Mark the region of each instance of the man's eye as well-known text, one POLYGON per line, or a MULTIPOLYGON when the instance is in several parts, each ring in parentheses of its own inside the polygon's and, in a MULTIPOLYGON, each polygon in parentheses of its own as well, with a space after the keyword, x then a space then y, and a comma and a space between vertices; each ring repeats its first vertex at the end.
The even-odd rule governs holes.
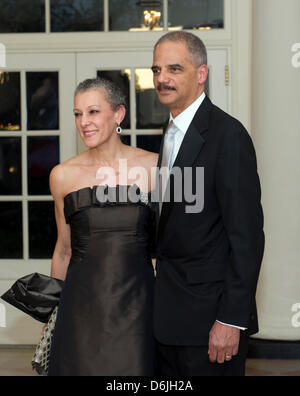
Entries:
POLYGON ((90 114, 96 114, 100 112, 97 110, 92 110, 91 109, 90 114))
POLYGON ((80 113, 74 113, 74 117, 77 118, 80 116, 80 113))
POLYGON ((159 73, 159 69, 157 69, 153 68, 152 70, 154 75, 159 73))

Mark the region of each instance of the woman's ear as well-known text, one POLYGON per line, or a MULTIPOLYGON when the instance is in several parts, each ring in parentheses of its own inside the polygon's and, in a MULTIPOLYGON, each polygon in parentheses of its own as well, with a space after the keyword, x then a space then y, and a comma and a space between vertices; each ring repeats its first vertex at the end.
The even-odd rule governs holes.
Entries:
POLYGON ((119 126, 121 124, 125 117, 126 113, 126 109, 124 105, 120 105, 117 111, 116 112, 116 122, 119 126))

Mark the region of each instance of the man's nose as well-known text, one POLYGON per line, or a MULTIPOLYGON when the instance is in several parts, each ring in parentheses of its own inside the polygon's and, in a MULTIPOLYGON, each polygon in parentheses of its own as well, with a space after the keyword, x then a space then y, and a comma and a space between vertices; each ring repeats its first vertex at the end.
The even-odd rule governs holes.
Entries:
POLYGON ((161 83, 165 83, 169 81, 169 77, 167 72, 165 70, 161 70, 158 76, 158 82, 161 83))

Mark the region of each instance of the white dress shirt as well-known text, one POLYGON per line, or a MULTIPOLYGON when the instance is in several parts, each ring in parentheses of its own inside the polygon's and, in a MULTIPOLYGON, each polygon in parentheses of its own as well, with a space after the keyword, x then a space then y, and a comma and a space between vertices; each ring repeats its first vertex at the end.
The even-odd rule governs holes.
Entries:
POLYGON ((170 166, 172 168, 177 156, 186 133, 197 111, 206 97, 205 92, 194 102, 185 110, 174 119, 170 112, 170 118, 169 122, 173 121, 173 122, 179 131, 175 134, 175 140, 173 154, 170 166))
MULTIPOLYGON (((170 162, 170 169, 173 166, 181 146, 186 133, 190 126, 196 113, 206 97, 205 92, 194 102, 185 110, 174 119, 170 112, 170 118, 169 122, 173 121, 173 122, 178 129, 178 131, 175 136, 174 148, 172 158, 170 162)), ((237 328, 241 330, 247 330, 241 327, 228 324, 217 321, 220 323, 228 326, 237 328)))

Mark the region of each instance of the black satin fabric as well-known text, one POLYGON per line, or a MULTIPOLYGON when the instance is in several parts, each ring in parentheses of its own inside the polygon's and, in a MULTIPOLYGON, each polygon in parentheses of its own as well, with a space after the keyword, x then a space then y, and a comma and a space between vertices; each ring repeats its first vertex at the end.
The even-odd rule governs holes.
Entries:
POLYGON ((16 281, 12 287, 0 298, 12 305, 16 308, 29 315, 35 319, 43 323, 47 323, 54 309, 59 304, 60 296, 63 286, 63 281, 38 273, 34 273, 26 276, 16 281))
POLYGON ((150 252, 153 214, 149 206, 141 201, 124 203, 121 198, 129 187, 119 186, 109 189, 116 198, 115 202, 98 202, 99 187, 82 189, 65 197, 65 213, 67 221, 71 225, 72 256, 60 302, 51 353, 49 376, 146 376, 154 375, 154 346, 152 318, 154 275, 150 252))

